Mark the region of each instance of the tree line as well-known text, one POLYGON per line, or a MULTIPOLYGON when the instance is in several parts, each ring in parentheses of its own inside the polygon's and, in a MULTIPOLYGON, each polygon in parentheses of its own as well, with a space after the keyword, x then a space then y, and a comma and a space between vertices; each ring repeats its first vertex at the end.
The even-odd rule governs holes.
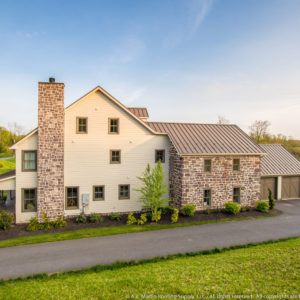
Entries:
POLYGON ((16 123, 13 123, 8 125, 8 129, 0 126, 0 153, 9 153, 13 154, 13 151, 9 149, 9 147, 24 137, 25 132, 24 128, 16 123))

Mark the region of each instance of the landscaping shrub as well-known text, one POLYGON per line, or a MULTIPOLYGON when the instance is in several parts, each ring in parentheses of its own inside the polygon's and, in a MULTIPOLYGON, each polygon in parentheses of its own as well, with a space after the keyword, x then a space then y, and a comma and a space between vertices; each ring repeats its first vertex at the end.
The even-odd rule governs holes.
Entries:
POLYGON ((271 210, 275 208, 275 202, 273 196, 272 190, 270 189, 268 189, 269 195, 268 193, 269 205, 269 209, 271 210))
POLYGON ((53 225, 50 220, 48 216, 47 217, 47 213, 43 213, 42 218, 42 229, 44 230, 48 230, 52 228, 53 226, 53 225))
POLYGON ((168 206, 162 208, 162 214, 167 215, 171 215, 173 212, 173 208, 172 207, 168 205, 168 206))
POLYGON ((172 223, 176 223, 178 220, 179 211, 178 208, 173 208, 173 212, 171 216, 171 221, 172 223))
POLYGON ((38 222, 38 218, 36 217, 31 217, 28 225, 26 229, 28 231, 34 231, 43 229, 43 225, 38 222))
POLYGON ((257 201, 256 204, 256 209, 261 212, 268 212, 269 210, 269 203, 266 201, 257 201))
POLYGON ((129 225, 133 225, 131 224, 137 223, 137 219, 134 217, 133 212, 131 212, 128 214, 127 223, 125 224, 129 225))
POLYGON ((151 217, 152 222, 158 222, 161 218, 161 210, 157 210, 156 212, 152 212, 151 217))
POLYGON ((122 215, 117 213, 111 213, 109 216, 110 219, 113 220, 120 221, 122 217, 122 215))
POLYGON ((77 223, 85 223, 87 222, 87 218, 82 211, 76 218, 75 221, 77 223))
POLYGON ((240 212, 241 208, 241 207, 238 203, 230 201, 231 202, 226 202, 225 205, 225 211, 228 213, 236 215, 236 214, 240 212))
POLYGON ((58 215, 56 219, 57 220, 52 221, 51 223, 54 228, 62 228, 66 226, 67 224, 67 222, 65 221, 63 216, 62 215, 58 215))
POLYGON ((90 216, 89 220, 91 221, 89 222, 95 223, 99 223, 103 222, 103 216, 99 213, 92 213, 90 216))
POLYGON ((196 206, 193 204, 186 204, 183 208, 183 215, 186 216, 194 216, 195 210, 196 210, 196 206))
POLYGON ((137 220, 137 224, 140 225, 142 225, 146 223, 147 221, 147 215, 148 214, 144 213, 142 215, 141 213, 140 219, 137 220))
POLYGON ((65 221, 63 216, 59 215, 57 216, 56 220, 50 221, 49 216, 48 218, 47 213, 44 213, 42 217, 42 222, 40 223, 38 222, 38 218, 36 217, 32 217, 26 229, 28 231, 44 230, 48 230, 52 228, 62 228, 66 226, 67 224, 67 222, 65 221))
POLYGON ((10 213, 3 210, 1 211, 0 212, 0 228, 4 230, 5 230, 11 227, 12 224, 14 219, 13 214, 10 213))

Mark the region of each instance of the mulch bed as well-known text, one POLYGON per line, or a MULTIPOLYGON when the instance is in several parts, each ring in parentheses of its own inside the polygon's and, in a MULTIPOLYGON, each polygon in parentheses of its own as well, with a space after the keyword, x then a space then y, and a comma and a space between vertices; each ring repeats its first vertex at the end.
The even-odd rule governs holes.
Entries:
MULTIPOLYGON (((97 224, 93 223, 75 223, 75 219, 68 219, 67 227, 56 229, 51 229, 46 231, 42 230, 34 231, 26 231, 27 224, 21 224, 13 225, 10 229, 6 230, 0 230, 0 240, 4 240, 14 238, 26 236, 30 236, 49 233, 56 233, 60 232, 76 230, 90 228, 94 228, 116 226, 121 226, 126 225, 127 215, 123 215, 120 221, 109 220, 111 219, 107 216, 103 216, 103 222, 97 224)), ((237 219, 242 218, 280 214, 281 214, 281 211, 275 209, 267 213, 262 213, 255 210, 241 212, 235 216, 229 214, 225 212, 216 212, 208 214, 201 212, 196 212, 194 216, 188 217, 180 215, 177 223, 202 222, 200 221, 217 220, 232 218, 237 219)), ((170 215, 162 215, 162 219, 157 224, 172 224, 170 221, 170 215)), ((155 224, 149 222, 145 224, 155 224)))

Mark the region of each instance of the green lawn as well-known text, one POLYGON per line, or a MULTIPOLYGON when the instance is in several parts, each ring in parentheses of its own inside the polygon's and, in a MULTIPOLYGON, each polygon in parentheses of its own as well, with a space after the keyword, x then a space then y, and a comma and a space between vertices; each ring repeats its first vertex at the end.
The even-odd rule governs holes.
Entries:
POLYGON ((159 295, 193 295, 197 299, 208 299, 209 295, 253 295, 254 300, 256 295, 300 295, 300 238, 278 242, 225 251, 219 253, 203 255, 203 253, 192 256, 176 257, 132 264, 121 264, 109 267, 96 267, 85 271, 71 272, 46 276, 8 281, 0 282, 0 299, 7 299, 175 299, 174 297, 158 298, 159 295), (143 296, 156 295, 156 298, 143 298, 143 296))
POLYGON ((121 234, 139 232, 157 230, 179 227, 183 227, 213 223, 225 222, 232 221, 239 221, 252 219, 256 218, 271 217, 278 216, 275 213, 271 215, 252 217, 229 218, 218 220, 201 221, 197 221, 186 223, 164 224, 145 225, 139 226, 135 226, 131 225, 117 226, 94 228, 89 228, 85 229, 62 232, 54 233, 47 233, 38 235, 28 236, 11 239, 0 241, 0 248, 16 246, 39 243, 59 241, 84 238, 121 234))
POLYGON ((10 171, 15 169, 15 158, 11 158, 13 159, 5 160, 0 160, 0 174, 3 174, 10 171))

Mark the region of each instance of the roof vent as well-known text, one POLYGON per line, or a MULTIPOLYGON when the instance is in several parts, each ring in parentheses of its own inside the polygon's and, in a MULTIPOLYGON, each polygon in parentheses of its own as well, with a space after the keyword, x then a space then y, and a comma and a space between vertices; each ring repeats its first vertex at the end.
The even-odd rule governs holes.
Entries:
POLYGON ((49 79, 49 83, 55 83, 55 78, 54 77, 50 77, 49 79))

